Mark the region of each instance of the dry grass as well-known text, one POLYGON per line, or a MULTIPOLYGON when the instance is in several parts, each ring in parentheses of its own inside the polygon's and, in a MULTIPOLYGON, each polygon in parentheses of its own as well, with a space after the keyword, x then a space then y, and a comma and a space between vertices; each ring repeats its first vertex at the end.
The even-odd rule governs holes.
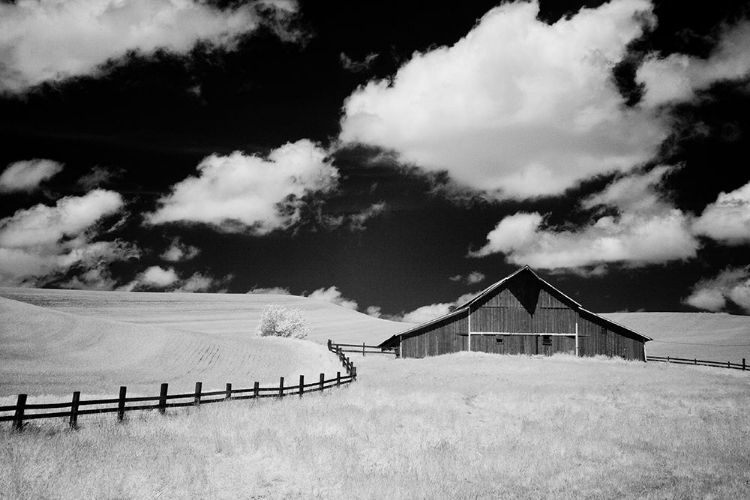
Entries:
POLYGON ((308 339, 323 344, 330 338, 340 343, 357 343, 378 344, 392 335, 412 326, 408 324, 382 320, 329 303, 291 295, 158 293, 136 292, 113 292, 11 288, 0 288, 0 296, 50 309, 82 316, 168 329, 211 335, 215 338, 228 339, 246 338, 248 332, 255 332, 262 308, 271 303, 303 310, 309 318, 312 330, 308 339))
POLYGON ((693 358, 716 361, 729 361, 740 364, 743 357, 750 363, 750 316, 731 315, 724 313, 708 313, 638 312, 634 313, 611 313, 602 315, 655 339, 646 344, 647 355, 693 358))
POLYGON ((342 367, 323 345, 294 339, 256 338, 253 331, 232 337, 174 330, 164 327, 119 322, 71 314, 0 298, 0 397, 26 393, 32 395, 69 396, 75 390, 81 391, 83 399, 94 399, 90 394, 105 394, 116 396, 119 386, 127 385, 129 393, 157 396, 161 382, 170 383, 170 392, 191 392, 196 381, 202 381, 204 389, 221 388, 229 381, 237 388, 250 388, 254 382, 278 382, 280 375, 294 381, 301 374, 316 378, 322 371, 331 377, 342 367))
POLYGON ((750 377, 745 373, 724 370, 569 357, 535 358, 464 353, 421 360, 395 360, 372 356, 354 358, 360 370, 360 381, 343 390, 281 401, 239 402, 204 407, 197 411, 172 411, 166 418, 151 414, 131 415, 126 425, 85 421, 80 431, 48 430, 0 434, 0 492, 7 498, 383 498, 391 499, 434 498, 747 498, 750 493, 750 377))

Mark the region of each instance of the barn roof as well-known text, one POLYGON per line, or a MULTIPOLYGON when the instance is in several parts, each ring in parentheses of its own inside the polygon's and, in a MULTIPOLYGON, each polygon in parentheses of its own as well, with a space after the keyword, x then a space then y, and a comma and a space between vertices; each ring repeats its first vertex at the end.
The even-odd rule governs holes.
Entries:
POLYGON ((474 304, 479 303, 505 285, 516 276, 522 273, 529 273, 537 280, 545 290, 570 307, 589 319, 609 327, 610 329, 641 338, 646 342, 652 339, 620 324, 605 318, 584 308, 582 305, 565 294, 535 273, 529 266, 525 266, 508 276, 488 287, 472 299, 447 314, 416 326, 394 335, 382 343, 378 347, 387 347, 394 343, 400 336, 417 334, 421 331, 448 319, 467 313, 474 304))

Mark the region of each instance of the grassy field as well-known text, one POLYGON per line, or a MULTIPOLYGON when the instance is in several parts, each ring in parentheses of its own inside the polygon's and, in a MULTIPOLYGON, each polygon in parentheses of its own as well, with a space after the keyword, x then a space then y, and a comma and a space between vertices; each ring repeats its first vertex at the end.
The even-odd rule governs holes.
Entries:
POLYGON ((245 338, 256 329, 261 309, 270 303, 303 309, 310 321, 312 329, 308 339, 324 344, 330 337, 340 343, 359 343, 376 344, 413 325, 379 319, 326 302, 292 295, 238 294, 149 293, 143 292, 111 292, 14 288, 0 288, 0 296, 53 310, 82 316, 210 335, 214 338, 245 338))
POLYGON ((64 394, 68 400, 73 391, 80 390, 85 399, 96 399, 93 395, 116 396, 120 385, 126 385, 130 395, 158 395, 160 383, 168 382, 172 393, 193 391, 196 381, 202 381, 205 389, 222 388, 229 381, 237 388, 251 388, 254 381, 278 383, 280 375, 294 381, 302 374, 315 378, 322 372, 331 376, 343 368, 322 344, 307 341, 272 338, 255 338, 253 331, 213 334, 177 330, 163 325, 135 324, 67 313, 0 298, 0 405, 9 403, 2 396, 11 397, 19 393, 33 395, 29 402, 49 402, 64 394))
POLYGON ((506 498, 594 499, 611 498, 679 499, 701 498, 738 499, 750 496, 750 378, 747 373, 707 368, 556 356, 549 358, 464 353, 421 360, 398 360, 374 356, 353 358, 360 369, 360 381, 345 389, 281 401, 239 402, 208 406, 197 410, 173 410, 165 418, 153 413, 130 414, 124 426, 107 420, 82 420, 83 429, 72 433, 61 425, 12 434, 5 425, 0 432, 0 496, 7 498, 169 498, 473 499, 506 498))
POLYGON ((647 355, 693 358, 739 363, 743 357, 750 363, 750 316, 731 315, 724 313, 710 313, 637 312, 633 313, 612 313, 602 315, 608 318, 655 339, 646 344, 647 355))

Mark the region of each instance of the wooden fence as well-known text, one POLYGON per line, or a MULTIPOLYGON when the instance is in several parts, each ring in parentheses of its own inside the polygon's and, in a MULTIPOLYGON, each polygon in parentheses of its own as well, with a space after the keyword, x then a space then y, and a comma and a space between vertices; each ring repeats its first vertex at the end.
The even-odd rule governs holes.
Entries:
POLYGON ((306 383, 304 375, 300 375, 298 385, 285 385, 285 377, 280 377, 278 387, 261 387, 259 382, 254 382, 253 388, 233 389, 231 383, 227 383, 225 390, 203 391, 201 382, 196 382, 194 392, 182 394, 168 394, 168 383, 161 384, 160 395, 151 397, 127 397, 127 387, 121 385, 117 399, 80 400, 80 391, 75 391, 70 402, 43 404, 27 404, 27 394, 19 394, 15 406, 0 406, 0 422, 12 422, 13 429, 21 431, 26 421, 40 419, 67 418, 70 427, 74 429, 78 427, 78 416, 105 413, 117 413, 117 422, 123 422, 126 412, 149 410, 155 410, 164 415, 167 408, 191 407, 234 400, 241 400, 265 398, 279 398, 296 395, 300 397, 307 393, 317 392, 351 383, 357 379, 357 369, 340 347, 335 347, 329 339, 328 348, 337 355, 346 371, 344 376, 338 371, 335 378, 327 379, 322 372, 316 381, 306 383))
POLYGON ((364 343, 360 344, 343 344, 333 343, 329 338, 328 343, 328 349, 336 352, 336 348, 341 348, 342 353, 343 352, 361 353, 364 357, 367 353, 374 354, 392 354, 397 356, 396 348, 383 348, 376 346, 369 346, 364 343))
POLYGON ((737 363, 714 361, 700 360, 696 358, 691 359, 672 357, 647 356, 647 361, 661 362, 678 364, 697 365, 725 368, 736 369, 746 371, 746 362, 745 358, 742 358, 742 363, 737 363))

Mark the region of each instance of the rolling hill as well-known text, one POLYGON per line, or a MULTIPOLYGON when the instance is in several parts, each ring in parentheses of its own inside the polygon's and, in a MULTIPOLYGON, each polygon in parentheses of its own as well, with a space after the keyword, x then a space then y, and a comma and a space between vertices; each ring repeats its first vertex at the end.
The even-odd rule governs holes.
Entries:
POLYGON ((602 314, 602 316, 655 339, 646 344, 647 355, 705 359, 710 360, 740 362, 744 357, 750 364, 750 316, 741 316, 722 313, 626 312, 602 314))
MULTIPOLYGON (((254 380, 274 382, 282 375, 291 380, 301 374, 311 376, 338 371, 340 367, 322 345, 330 338, 337 342, 377 344, 412 325, 378 319, 329 303, 291 295, 186 294, 174 293, 114 292, 12 288, 0 288, 0 396, 22 392, 41 394, 68 394, 73 390, 112 394, 121 385, 127 385, 129 390, 154 394, 159 383, 166 381, 176 390, 190 391, 198 379, 207 387, 222 387, 226 382, 251 384, 254 380), (273 303, 305 310, 313 329, 307 341, 255 338, 254 333, 262 307, 273 303)), ((647 354, 739 362, 744 358, 750 359, 750 317, 705 313, 611 313, 602 315, 653 338, 647 345, 647 354)))

